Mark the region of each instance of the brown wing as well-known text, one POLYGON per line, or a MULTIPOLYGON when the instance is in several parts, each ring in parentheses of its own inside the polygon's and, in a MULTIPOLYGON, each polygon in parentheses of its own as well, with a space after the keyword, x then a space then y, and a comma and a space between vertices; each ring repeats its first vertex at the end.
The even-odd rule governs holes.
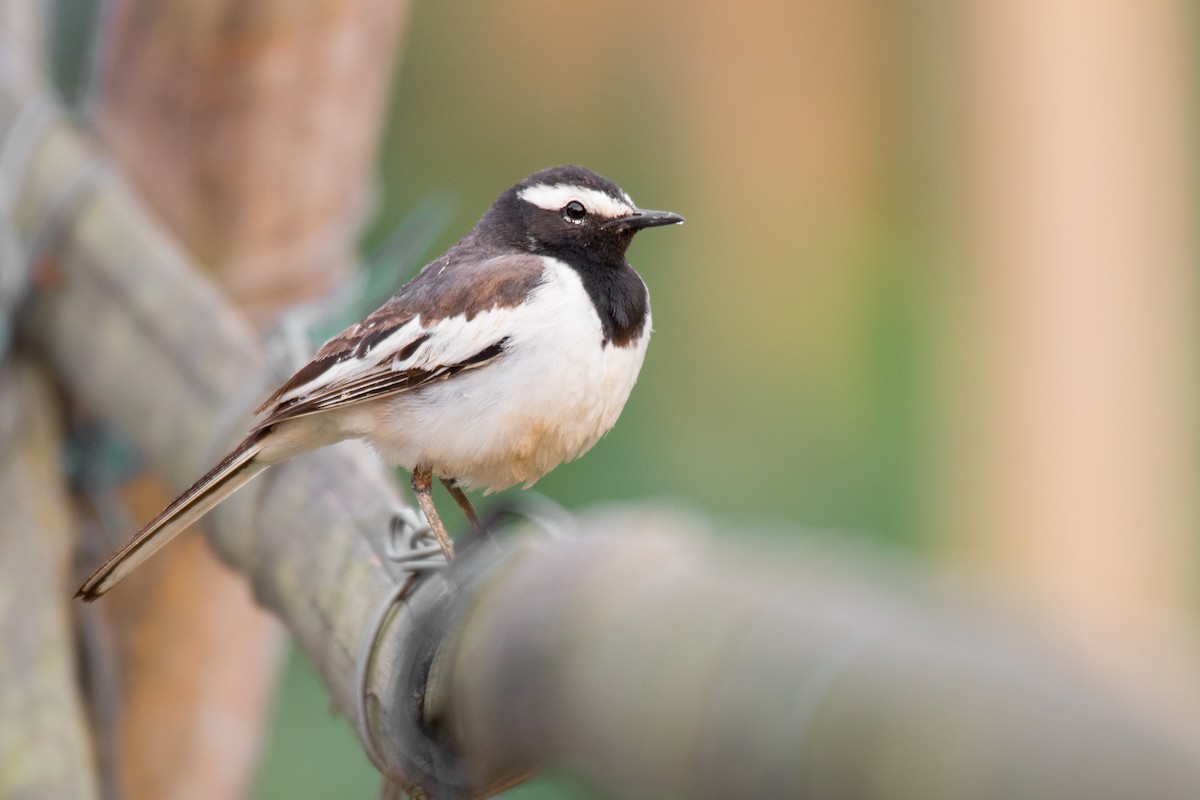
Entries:
MULTIPOLYGON (((505 337, 463 360, 429 369, 396 370, 392 368, 390 359, 377 366, 341 380, 328 383, 311 393, 277 404, 255 428, 256 432, 289 419, 345 407, 363 402, 414 390, 434 382, 448 379, 461 372, 485 366, 502 356, 509 340, 505 337)), ((300 381, 297 386, 309 381, 300 381)))
MULTIPOLYGON (((374 346, 415 318, 415 313, 393 302, 389 302, 360 322, 352 326, 325 343, 311 359, 277 389, 254 412, 260 414, 275 406, 281 397, 317 379, 336 364, 368 355, 374 346)), ((413 349, 420 344, 418 339, 413 349)))
POLYGON ((503 332, 475 337, 442 333, 440 322, 461 317, 467 329, 478 315, 491 310, 517 308, 543 280, 542 260, 525 253, 478 259, 469 238, 429 265, 382 307, 326 343, 308 363, 295 373, 260 406, 257 412, 266 414, 256 431, 289 419, 412 390, 489 363, 501 356, 509 340, 503 332), (409 368, 405 364, 427 342, 426 354, 409 368), (412 328, 413 337, 388 340, 408 325, 412 328), (299 392, 311 384, 312 390, 299 392))

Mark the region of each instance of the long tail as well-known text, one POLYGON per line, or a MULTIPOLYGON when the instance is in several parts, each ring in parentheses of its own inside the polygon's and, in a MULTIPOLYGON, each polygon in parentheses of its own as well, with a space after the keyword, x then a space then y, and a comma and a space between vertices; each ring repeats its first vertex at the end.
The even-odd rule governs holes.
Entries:
POLYGON ((229 454, 203 477, 172 502, 86 580, 74 595, 88 602, 94 601, 181 532, 270 465, 255 457, 264 449, 259 436, 252 435, 229 454))

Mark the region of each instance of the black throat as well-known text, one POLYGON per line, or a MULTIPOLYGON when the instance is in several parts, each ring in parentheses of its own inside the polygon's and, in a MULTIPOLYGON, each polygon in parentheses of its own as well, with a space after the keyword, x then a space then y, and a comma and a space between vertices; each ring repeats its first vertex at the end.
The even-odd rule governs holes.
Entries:
POLYGON ((642 279, 623 258, 623 251, 615 260, 612 253, 604 253, 605 248, 580 251, 548 252, 542 254, 557 258, 577 271, 600 320, 602 329, 602 344, 624 347, 633 345, 643 334, 649 315, 648 292, 642 279))

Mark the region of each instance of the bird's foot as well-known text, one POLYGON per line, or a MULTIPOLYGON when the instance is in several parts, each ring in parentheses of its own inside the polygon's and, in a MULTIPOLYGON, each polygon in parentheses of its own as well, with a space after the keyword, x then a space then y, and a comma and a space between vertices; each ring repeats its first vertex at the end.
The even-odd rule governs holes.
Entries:
POLYGON ((419 506, 430 526, 447 560, 452 560, 455 554, 454 546, 438 513, 432 497, 432 470, 426 467, 413 470, 411 484, 419 506))

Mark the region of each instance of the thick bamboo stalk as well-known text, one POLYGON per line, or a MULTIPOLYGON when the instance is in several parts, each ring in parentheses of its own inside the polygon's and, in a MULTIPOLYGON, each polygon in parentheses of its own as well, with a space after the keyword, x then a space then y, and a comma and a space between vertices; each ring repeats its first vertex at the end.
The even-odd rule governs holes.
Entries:
MULTIPOLYGON (((442 619, 452 621, 442 649, 432 658, 424 709, 426 722, 457 750, 459 764, 485 771, 554 761, 577 771, 612 796, 672 798, 789 797, 872 800, 991 798, 1034 800, 1125 800, 1132 797, 1184 800, 1200 797, 1200 767, 1191 754, 1107 705, 1031 653, 1015 647, 963 612, 906 588, 887 567, 872 571, 824 546, 775 553, 707 540, 694 519, 644 509, 593 516, 580 535, 549 542, 542 538, 507 544, 502 568, 490 552, 456 561, 450 583, 461 590, 442 619)), ((455 796, 462 777, 445 773, 443 797, 455 796)), ((404 685, 382 706, 402 709, 404 685)))
POLYGON ((1200 134, 1196 6, 1172 0, 1133 3, 1015 0, 967 3, 962 105, 967 110, 960 204, 954 222, 963 269, 949 301, 958 330, 944 339, 954 348, 956 382, 946 418, 954 421, 944 497, 953 504, 948 540, 980 573, 997 579, 1012 600, 1070 652, 1139 704, 1193 732, 1200 731, 1200 639, 1196 632, 1200 459, 1200 371, 1196 370, 1199 311, 1196 142, 1200 134))

